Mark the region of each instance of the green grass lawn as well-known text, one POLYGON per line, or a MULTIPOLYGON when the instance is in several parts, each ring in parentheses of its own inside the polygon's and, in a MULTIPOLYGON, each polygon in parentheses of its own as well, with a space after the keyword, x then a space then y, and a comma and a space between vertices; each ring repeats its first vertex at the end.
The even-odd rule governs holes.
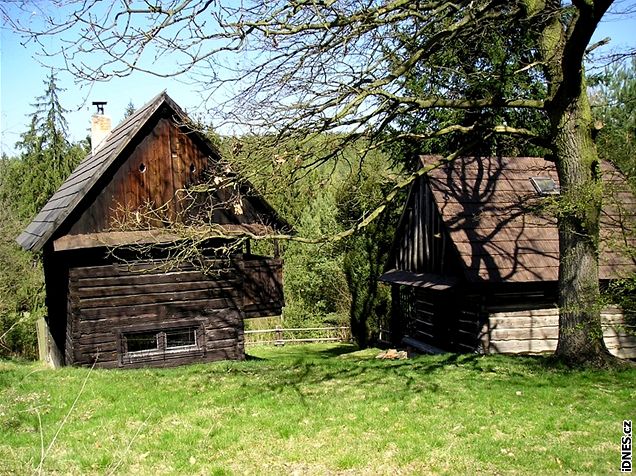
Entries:
POLYGON ((425 356, 403 361, 374 360, 377 351, 357 352, 348 345, 315 345, 278 348, 250 348, 250 360, 155 370, 91 370, 84 368, 46 369, 39 364, 0 361, 0 473, 24 474, 37 471, 44 451, 42 473, 151 474, 440 474, 562 474, 568 472, 619 474, 622 419, 636 419, 636 371, 575 371, 551 368, 540 358, 465 355, 425 356), (46 451, 58 430, 54 444, 46 451))

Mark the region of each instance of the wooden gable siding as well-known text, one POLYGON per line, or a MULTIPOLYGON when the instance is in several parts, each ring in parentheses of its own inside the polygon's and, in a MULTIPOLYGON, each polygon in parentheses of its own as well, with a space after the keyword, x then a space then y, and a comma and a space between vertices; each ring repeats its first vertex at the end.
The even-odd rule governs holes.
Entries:
POLYGON ((80 210, 74 223, 63 235, 81 235, 134 228, 162 227, 167 223, 180 222, 206 224, 257 224, 273 222, 272 211, 262 204, 259 198, 245 190, 240 190, 242 211, 238 214, 233 206, 238 189, 197 192, 188 196, 184 189, 204 182, 213 173, 224 173, 218 168, 219 156, 207 147, 198 143, 193 135, 183 132, 170 117, 160 117, 148 130, 139 143, 131 147, 114 166, 115 170, 110 175, 105 177, 97 196, 87 196, 86 204, 80 210), (136 213, 147 213, 152 219, 143 218, 139 224, 135 224, 136 213))
MULTIPOLYGON (((129 155, 124 157, 122 162, 114 164, 117 168, 92 202, 84 210, 66 234, 75 235, 107 231, 123 221, 132 219, 135 211, 147 211, 165 206, 166 217, 173 220, 178 219, 186 203, 176 197, 177 191, 201 180, 202 174, 208 167, 209 156, 199 147, 168 118, 160 118, 129 155)), ((152 224, 159 227, 161 222, 156 222, 152 224)))
POLYGON ((408 271, 415 273, 449 274, 452 264, 452 258, 449 239, 426 178, 421 176, 410 190, 406 206, 397 228, 396 239, 392 249, 393 256, 389 258, 387 269, 394 269, 408 271))

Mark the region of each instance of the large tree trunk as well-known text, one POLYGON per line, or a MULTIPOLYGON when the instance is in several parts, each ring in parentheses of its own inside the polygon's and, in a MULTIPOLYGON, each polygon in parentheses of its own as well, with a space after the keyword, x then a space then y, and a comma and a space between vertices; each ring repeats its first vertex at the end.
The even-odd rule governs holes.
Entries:
POLYGON ((593 122, 584 78, 582 73, 580 84, 566 92, 562 90, 557 95, 552 115, 556 161, 561 187, 561 193, 558 217, 560 259, 559 274, 559 305, 560 309, 559 338, 556 355, 571 364, 591 363, 603 365, 612 359, 604 343, 600 315, 599 268, 599 226, 602 198, 602 185, 599 159, 592 135, 593 122))
POLYGON ((583 64, 586 49, 599 21, 611 4, 612 0, 573 0, 572 5, 576 8, 568 13, 570 20, 565 20, 562 2, 558 0, 546 0, 538 2, 528 2, 529 7, 540 9, 543 20, 540 48, 548 85, 548 99, 546 108, 551 124, 552 145, 561 187, 558 216, 560 260, 559 267, 559 303, 560 310, 559 335, 556 356, 571 364, 586 364, 604 365, 612 360, 603 340, 600 313, 599 266, 599 226, 602 198, 602 185, 599 159, 593 138, 593 123, 583 64))

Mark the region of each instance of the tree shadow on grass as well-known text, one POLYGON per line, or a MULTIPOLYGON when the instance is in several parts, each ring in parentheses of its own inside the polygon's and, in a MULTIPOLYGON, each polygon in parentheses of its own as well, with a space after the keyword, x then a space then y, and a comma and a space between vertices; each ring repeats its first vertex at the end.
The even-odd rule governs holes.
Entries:
MULTIPOLYGON (((466 357, 458 354, 446 354, 442 356, 402 360, 382 360, 367 356, 359 358, 343 359, 338 357, 353 353, 351 349, 336 348, 322 350, 317 354, 324 354, 325 360, 320 359, 302 358, 289 362, 289 367, 281 376, 274 381, 268 382, 267 389, 274 392, 287 392, 291 390, 298 395, 302 404, 306 404, 305 394, 311 387, 335 381, 337 385, 354 385, 358 387, 366 387, 384 384, 389 381, 394 382, 397 390, 401 392, 407 391, 417 385, 419 391, 424 388, 435 392, 440 386, 434 382, 426 382, 426 376, 437 374, 450 366, 456 366, 460 360, 466 361, 466 357), (331 361, 326 358, 333 357, 331 361)), ((312 353, 312 358, 317 353, 312 353)))
POLYGON ((333 358, 338 357, 344 355, 350 354, 359 350, 358 346, 352 345, 343 346, 334 347, 320 350, 314 354, 321 357, 326 358, 333 358))
MULTIPOLYGON (((376 359, 374 353, 361 353, 353 346, 338 346, 314 349, 298 346, 291 353, 289 348, 281 353, 281 360, 274 357, 259 360, 276 363, 276 373, 264 383, 266 391, 282 394, 294 393, 302 405, 309 406, 312 401, 312 395, 339 391, 349 386, 358 390, 373 393, 382 388, 397 399, 416 393, 450 392, 463 379, 467 380, 461 385, 471 385, 484 380, 517 385, 521 381, 543 386, 559 385, 564 376, 576 376, 579 372, 555 362, 547 356, 514 356, 447 353, 439 355, 422 355, 403 360, 390 360, 376 359)), ((582 380, 598 378, 598 373, 580 372, 582 380)), ((258 366, 252 371, 259 373, 258 366)))
MULTIPOLYGON (((290 370, 275 382, 271 382, 267 387, 272 391, 284 391, 293 387, 299 395, 304 395, 302 389, 335 380, 340 385, 346 385, 349 381, 354 385, 362 387, 391 382, 395 387, 396 391, 407 392, 411 389, 436 391, 440 385, 436 382, 441 376, 453 368, 461 369, 479 375, 498 375, 502 378, 532 378, 570 374, 572 369, 554 364, 552 360, 543 356, 486 356, 475 354, 459 354, 450 353, 437 356, 421 356, 404 360, 384 360, 371 358, 347 359, 334 359, 334 363, 314 360, 299 360, 291 364, 290 370)), ((338 355, 347 355, 346 351, 338 355)))
MULTIPOLYGON (((261 357, 251 354, 246 354, 246 360, 263 360, 273 362, 294 361, 292 362, 303 361, 318 360, 334 358, 344 354, 348 354, 358 350, 357 346, 350 344, 340 344, 336 346, 322 347, 318 347, 314 345, 309 346, 300 344, 293 344, 280 347, 274 347, 267 349, 265 357, 261 357)), ((247 351, 259 353, 256 349, 252 349, 247 351)))

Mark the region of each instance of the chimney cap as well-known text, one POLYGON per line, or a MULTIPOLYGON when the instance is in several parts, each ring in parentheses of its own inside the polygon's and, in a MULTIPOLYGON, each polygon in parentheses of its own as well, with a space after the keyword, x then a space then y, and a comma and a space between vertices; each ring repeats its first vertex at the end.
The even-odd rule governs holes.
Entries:
POLYGON ((108 103, 105 101, 93 101, 92 103, 97 109, 97 114, 99 114, 103 115, 104 113, 104 106, 108 103))

